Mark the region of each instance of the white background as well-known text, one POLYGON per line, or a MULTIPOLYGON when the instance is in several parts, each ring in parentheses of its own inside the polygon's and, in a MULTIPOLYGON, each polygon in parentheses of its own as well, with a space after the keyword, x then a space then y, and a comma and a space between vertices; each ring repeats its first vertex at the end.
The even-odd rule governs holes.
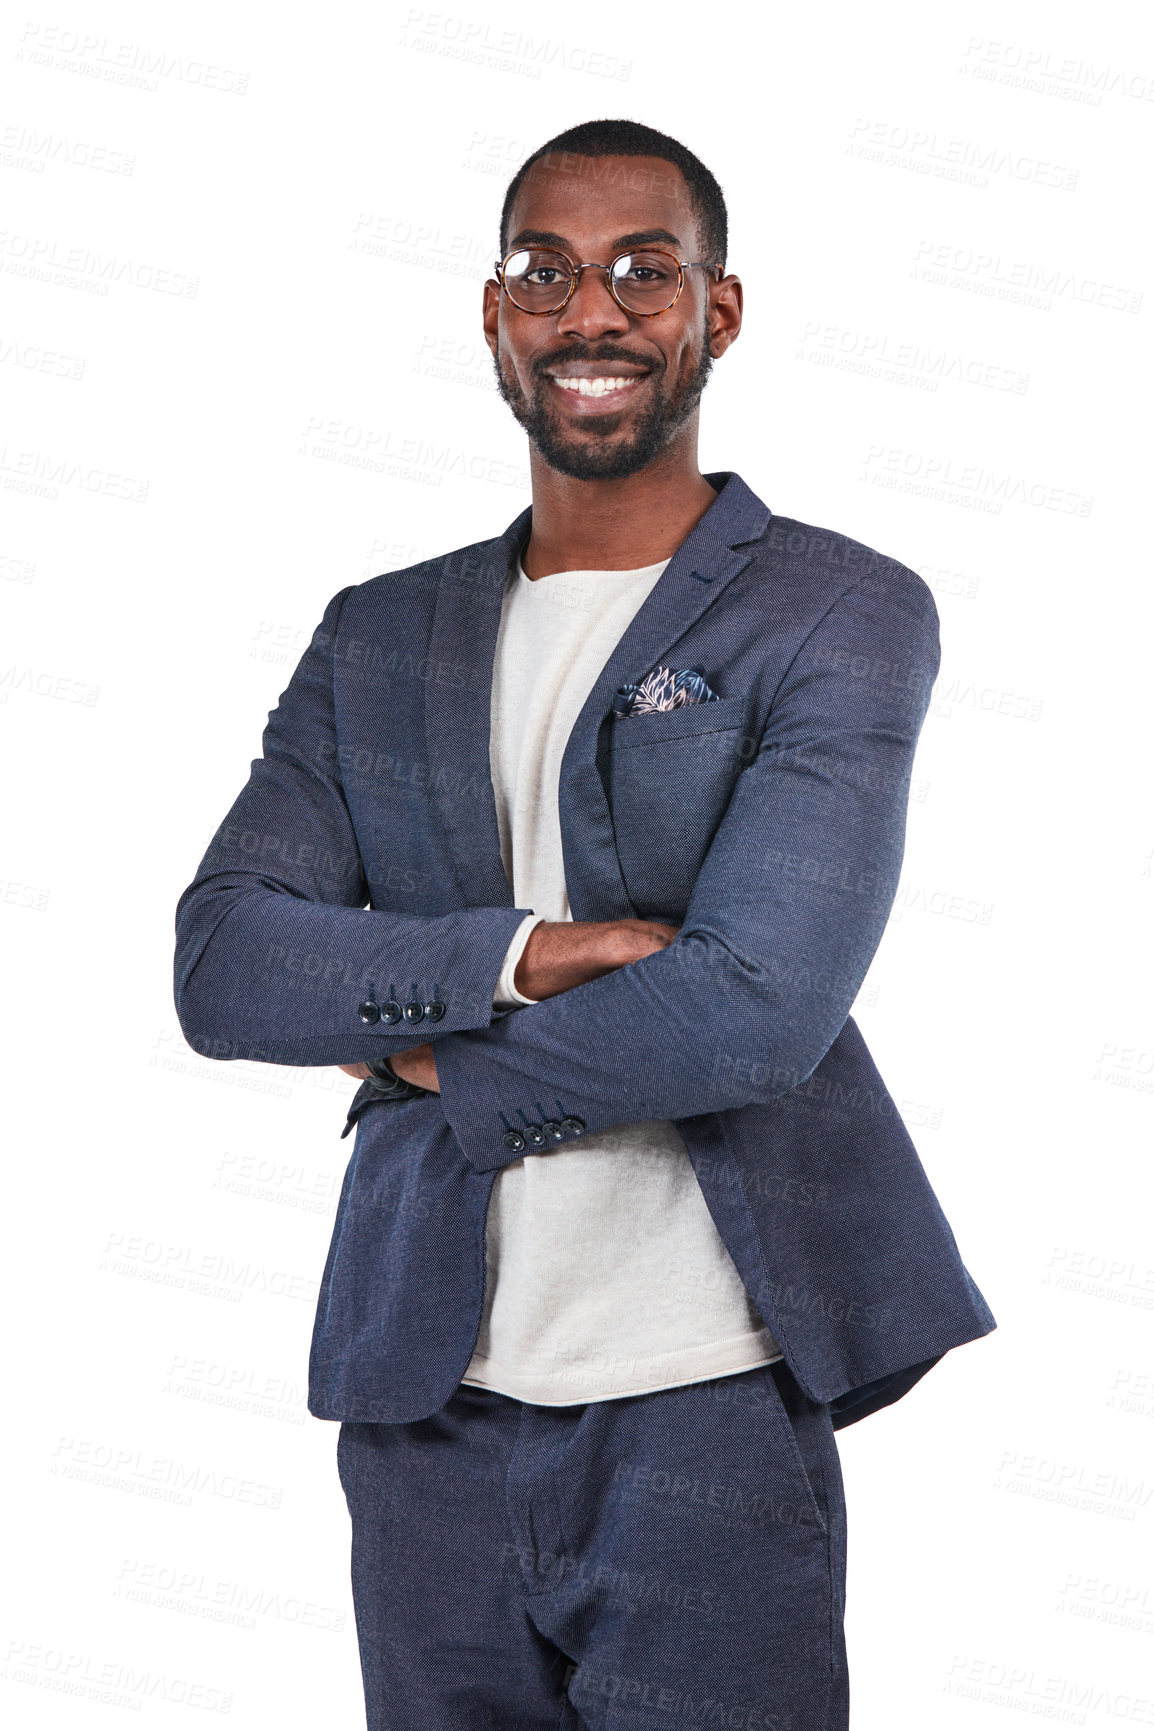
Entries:
POLYGON ((705 394, 702 468, 735 468, 776 512, 846 532, 922 571, 940 604, 944 661, 918 752, 904 872, 890 926, 855 1012, 1000 1330, 948 1356, 903 1402, 840 1435, 850 1511, 849 1641, 856 1731, 1013 1726, 1025 1714, 1092 1728, 1154 1723, 1154 1370, 1148 1142, 1154 1075, 1145 938, 1154 883, 1148 772, 1149 169, 1154 116, 1154 40, 1127 5, 525 6, 146 7, 54 4, 4 25, 0 365, 0 720, 7 744, 0 910, 9 979, 6 1204, 6 1545, 3 1681, 12 1726, 184 1725, 216 1713, 251 1731, 363 1725, 335 1426, 308 1418, 303 1402, 313 1301, 350 1140, 338 1139, 353 1082, 339 1073, 200 1060, 181 1040, 171 997, 173 907, 259 750, 262 726, 338 588, 499 531, 528 503, 525 439, 495 395, 478 317, 505 184, 525 154, 566 125, 601 116, 638 118, 683 138, 722 180, 748 322, 705 394))

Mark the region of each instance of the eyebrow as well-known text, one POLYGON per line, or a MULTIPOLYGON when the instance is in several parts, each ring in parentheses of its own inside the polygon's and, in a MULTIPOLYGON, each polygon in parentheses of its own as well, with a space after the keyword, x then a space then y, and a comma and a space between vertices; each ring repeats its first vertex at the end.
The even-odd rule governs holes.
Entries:
MULTIPOLYGON (((671 245, 679 252, 683 244, 675 234, 663 228, 653 228, 624 235, 609 243, 615 253, 634 247, 663 242, 671 245)), ((551 231, 531 229, 521 229, 508 243, 509 249, 527 246, 553 247, 567 251, 572 244, 564 237, 551 231)))

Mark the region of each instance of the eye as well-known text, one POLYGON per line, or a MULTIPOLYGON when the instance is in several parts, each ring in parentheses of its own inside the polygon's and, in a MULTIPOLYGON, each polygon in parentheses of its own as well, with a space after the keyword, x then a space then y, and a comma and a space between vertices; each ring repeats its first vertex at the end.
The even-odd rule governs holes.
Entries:
POLYGON ((614 280, 621 284, 629 284, 638 288, 650 288, 671 283, 676 277, 676 267, 673 260, 665 257, 659 253, 634 253, 624 255, 615 261, 613 270, 614 280))

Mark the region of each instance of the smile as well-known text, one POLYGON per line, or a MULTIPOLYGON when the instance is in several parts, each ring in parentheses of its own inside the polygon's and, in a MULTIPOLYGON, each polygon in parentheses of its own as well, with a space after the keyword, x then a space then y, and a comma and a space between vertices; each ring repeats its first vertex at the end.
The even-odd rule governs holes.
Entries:
POLYGON ((584 396, 593 396, 598 397, 627 389, 637 382, 636 377, 614 377, 606 376, 570 378, 550 375, 553 383, 560 388, 584 396))

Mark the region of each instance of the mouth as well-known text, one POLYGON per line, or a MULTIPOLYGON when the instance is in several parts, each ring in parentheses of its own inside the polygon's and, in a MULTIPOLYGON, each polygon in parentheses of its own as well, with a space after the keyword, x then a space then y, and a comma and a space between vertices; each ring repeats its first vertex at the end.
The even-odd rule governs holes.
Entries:
POLYGON ((579 413, 596 412, 603 409, 616 409, 624 406, 650 374, 644 370, 612 370, 607 367, 602 371, 585 370, 579 371, 569 367, 546 373, 550 387, 565 398, 570 406, 579 413))

